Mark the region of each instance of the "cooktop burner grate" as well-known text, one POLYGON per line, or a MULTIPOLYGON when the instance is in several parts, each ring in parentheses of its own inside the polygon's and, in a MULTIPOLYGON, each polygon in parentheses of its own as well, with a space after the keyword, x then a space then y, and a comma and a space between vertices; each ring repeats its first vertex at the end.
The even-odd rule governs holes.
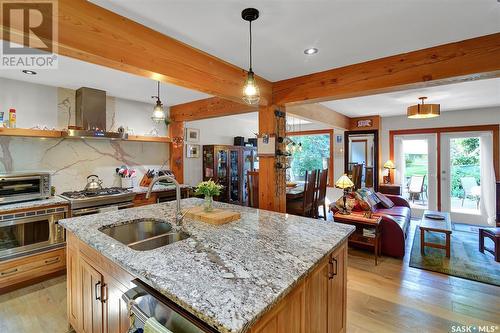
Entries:
POLYGON ((117 187, 113 187, 109 188, 104 188, 100 190, 95 192, 79 191, 71 191, 62 193, 61 195, 68 198, 73 199, 80 199, 97 197, 102 196, 114 195, 127 193, 131 192, 129 190, 117 187))

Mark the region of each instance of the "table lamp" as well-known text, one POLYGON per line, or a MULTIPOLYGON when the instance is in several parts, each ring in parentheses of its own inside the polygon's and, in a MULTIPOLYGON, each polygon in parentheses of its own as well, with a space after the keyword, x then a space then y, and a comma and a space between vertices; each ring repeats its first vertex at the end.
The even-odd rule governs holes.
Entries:
POLYGON ((384 176, 385 182, 387 184, 389 184, 391 181, 391 177, 390 172, 391 174, 391 169, 395 169, 395 166, 392 160, 388 160, 384 163, 383 168, 388 170, 388 174, 385 178, 384 176))
POLYGON ((346 203, 346 198, 348 191, 348 189, 354 186, 354 184, 349 177, 345 174, 339 178, 335 184, 337 188, 343 189, 343 210, 340 211, 340 213, 346 215, 350 214, 351 213, 347 210, 346 203))

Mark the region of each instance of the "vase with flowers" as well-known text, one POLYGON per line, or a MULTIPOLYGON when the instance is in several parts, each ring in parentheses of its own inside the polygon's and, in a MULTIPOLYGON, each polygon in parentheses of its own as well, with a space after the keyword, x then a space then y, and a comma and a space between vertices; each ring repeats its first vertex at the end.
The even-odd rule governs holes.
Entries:
POLYGON ((220 192, 223 188, 223 186, 218 184, 212 180, 201 182, 196 186, 195 195, 203 195, 205 199, 204 210, 207 212, 213 211, 213 197, 220 195, 220 192))

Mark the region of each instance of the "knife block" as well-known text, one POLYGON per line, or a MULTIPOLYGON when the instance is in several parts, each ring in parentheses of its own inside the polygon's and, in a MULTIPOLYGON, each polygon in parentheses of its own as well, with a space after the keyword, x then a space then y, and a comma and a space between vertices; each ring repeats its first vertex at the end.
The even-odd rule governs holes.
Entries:
POLYGON ((138 184, 142 187, 148 187, 151 183, 153 179, 152 177, 149 177, 145 174, 141 180, 140 184, 138 184))

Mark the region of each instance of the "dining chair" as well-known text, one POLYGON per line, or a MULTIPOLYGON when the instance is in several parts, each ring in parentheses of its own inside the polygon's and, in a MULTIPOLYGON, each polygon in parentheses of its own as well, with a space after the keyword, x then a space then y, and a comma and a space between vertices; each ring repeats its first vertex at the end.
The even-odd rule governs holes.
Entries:
POLYGON ((354 189, 356 190, 361 188, 362 179, 363 165, 361 164, 357 164, 352 167, 352 181, 354 184, 354 189))
POLYGON ((326 200, 326 195, 328 176, 328 169, 324 169, 319 172, 316 195, 314 212, 315 214, 314 218, 318 218, 320 217, 318 211, 320 206, 324 207, 323 208, 323 217, 325 221, 327 220, 327 216, 326 211, 327 213, 325 198, 326 200))
POLYGON ((258 208, 259 206, 259 177, 258 179, 259 174, 258 171, 247 171, 247 179, 248 201, 248 205, 249 207, 258 208))
POLYGON ((287 213, 297 215, 309 217, 314 217, 314 205, 315 193, 317 177, 317 170, 313 170, 311 171, 306 171, 304 187, 304 194, 302 198, 297 200, 291 201, 287 201, 287 213))

